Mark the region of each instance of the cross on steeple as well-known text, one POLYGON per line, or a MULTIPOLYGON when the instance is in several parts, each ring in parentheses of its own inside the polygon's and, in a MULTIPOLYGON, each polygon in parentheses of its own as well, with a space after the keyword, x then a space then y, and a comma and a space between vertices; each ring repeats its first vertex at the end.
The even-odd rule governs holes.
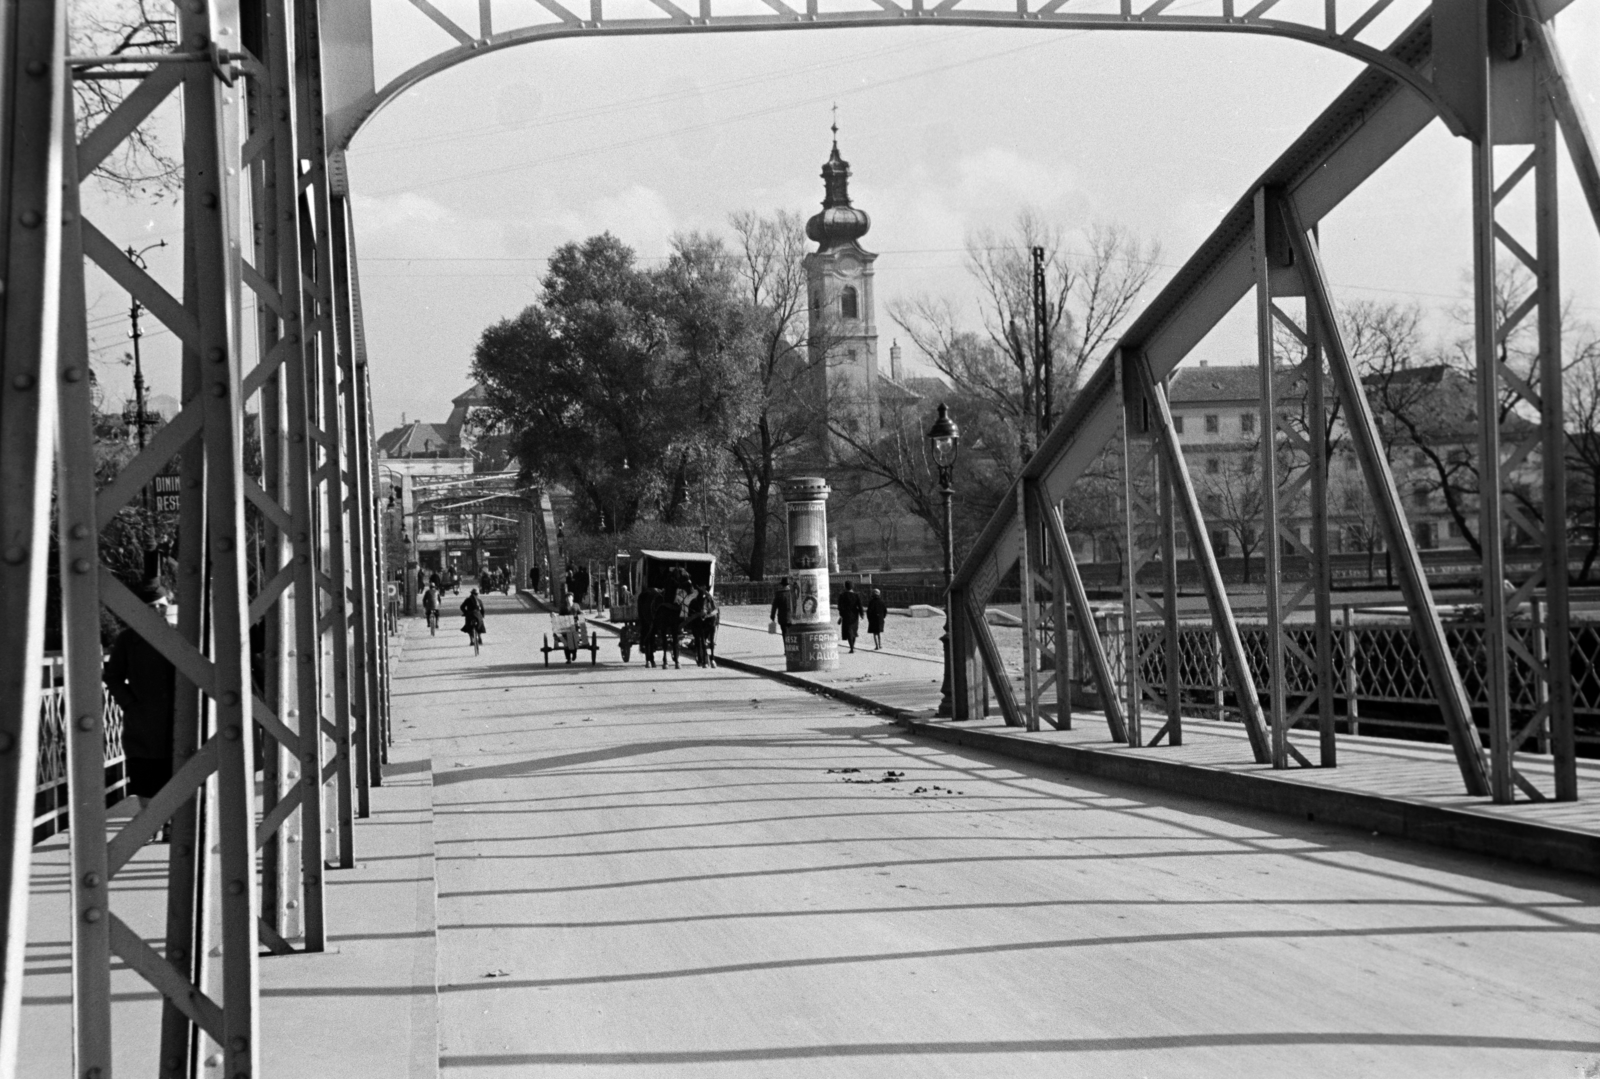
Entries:
POLYGON ((835 149, 837 148, 837 140, 838 126, 837 122, 838 114, 838 107, 836 101, 832 106, 832 114, 833 118, 831 128, 833 135, 833 141, 835 149))

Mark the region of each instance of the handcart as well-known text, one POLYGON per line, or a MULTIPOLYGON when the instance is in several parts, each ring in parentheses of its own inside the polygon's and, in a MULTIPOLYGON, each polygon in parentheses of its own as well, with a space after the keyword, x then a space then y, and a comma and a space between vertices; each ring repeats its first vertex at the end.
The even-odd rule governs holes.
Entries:
POLYGON ((580 651, 587 650, 591 653, 591 665, 596 664, 599 645, 598 637, 581 614, 564 615, 551 614, 551 633, 545 636, 540 650, 544 655, 544 665, 548 667, 550 653, 558 651, 563 653, 568 664, 573 663, 580 651))

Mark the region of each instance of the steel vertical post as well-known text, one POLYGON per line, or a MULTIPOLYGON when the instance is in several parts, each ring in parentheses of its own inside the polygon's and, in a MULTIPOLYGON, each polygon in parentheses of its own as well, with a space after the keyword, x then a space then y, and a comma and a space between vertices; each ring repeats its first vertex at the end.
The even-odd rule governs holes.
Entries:
POLYGON ((294 577, 281 603, 291 603, 294 698, 281 717, 297 733, 300 834, 303 948, 308 951, 325 950, 323 798, 322 656, 316 539, 315 485, 312 476, 314 445, 309 429, 312 424, 315 332, 307 316, 297 202, 299 163, 290 44, 293 34, 291 10, 286 0, 268 0, 264 6, 267 41, 266 66, 271 105, 264 115, 274 131, 264 192, 272 197, 257 211, 258 227, 276 233, 276 262, 257 267, 275 282, 282 323, 280 340, 286 449, 285 508, 292 524, 287 554, 294 577))
POLYGON ((353 783, 349 595, 349 537, 346 521, 344 439, 339 377, 330 196, 323 108, 321 38, 317 4, 296 4, 294 41, 296 117, 300 125, 297 151, 310 167, 297 182, 307 215, 302 223, 306 277, 310 282, 307 305, 313 313, 316 363, 318 438, 322 459, 313 463, 313 478, 321 487, 319 502, 326 544, 325 562, 318 567, 328 606, 320 621, 330 652, 331 714, 324 717, 325 728, 333 739, 337 813, 337 861, 341 869, 355 866, 353 825, 355 810, 353 783))
POLYGON ((1158 462, 1160 540, 1163 566, 1163 621, 1166 722, 1150 743, 1157 744, 1164 736, 1170 746, 1182 745, 1181 684, 1181 646, 1178 601, 1178 572, 1176 546, 1176 519, 1171 468, 1165 462, 1158 462))
POLYGON ((1015 485, 1016 517, 1021 534, 1018 552, 1019 593, 1022 625, 1023 703, 1023 721, 1026 730, 1034 732, 1040 730, 1037 640, 1038 627, 1035 604, 1035 584, 1032 571, 1031 528, 1032 515, 1029 511, 1028 484, 1024 479, 1015 485))
MULTIPOLYGON (((57 373, 60 415, 57 426, 57 507, 70 801, 70 885, 74 1075, 111 1074, 112 1062, 110 870, 107 859, 102 669, 98 580, 99 552, 96 526, 93 409, 75 161, 67 161, 63 170, 62 321, 57 373)), ((69 97, 62 124, 66 132, 73 129, 73 114, 69 97)))
MULTIPOLYGON (((243 394, 238 316, 239 156, 237 88, 224 85, 209 66, 191 65, 183 85, 185 194, 193 258, 186 268, 193 272, 198 349, 185 350, 185 365, 197 368, 203 404, 206 516, 205 554, 209 563, 212 684, 210 694, 218 743, 216 780, 219 851, 223 1011, 220 1045, 225 1073, 238 1079, 254 1075, 259 1065, 254 775, 243 508, 243 394)), ((178 9, 178 25, 183 41, 225 48, 238 39, 237 18, 230 3, 178 9), (213 13, 223 25, 212 26, 213 13)))
POLYGON ((1321 347, 1314 320, 1306 318, 1307 347, 1306 371, 1311 502, 1310 513, 1311 540, 1308 551, 1314 596, 1314 642, 1320 766, 1336 767, 1337 757, 1334 703, 1335 682, 1331 590, 1330 528, 1328 516, 1328 453, 1326 383, 1321 347))
POLYGON ((1472 146, 1472 169, 1474 345, 1478 399, 1479 529, 1482 565, 1480 598, 1484 617, 1482 662, 1491 751, 1489 783, 1491 796, 1496 803, 1509 803, 1516 797, 1512 774, 1511 733, 1506 609, 1500 439, 1500 416, 1496 298, 1494 148, 1487 127, 1480 140, 1472 146))
POLYGON ((1538 102, 1534 176, 1537 256, 1540 270, 1537 277, 1542 484, 1546 643, 1541 681, 1548 710, 1549 742, 1554 764, 1554 796, 1559 802, 1578 799, 1575 735, 1574 692, 1572 681, 1567 522, 1566 451, 1561 311, 1557 128, 1554 106, 1547 97, 1538 102))
POLYGON ((1268 248, 1268 214, 1276 209, 1269 206, 1267 189, 1257 188, 1254 198, 1254 255, 1257 338, 1260 392, 1258 434, 1260 442, 1265 591, 1268 628, 1266 639, 1268 717, 1271 735, 1271 761, 1273 768, 1286 768, 1289 763, 1283 640, 1282 567, 1277 474, 1277 413, 1270 254, 1268 248))
POLYGON ((348 694, 351 707, 351 757, 354 768, 357 817, 370 817, 371 750, 374 739, 369 679, 373 636, 367 613, 371 548, 364 524, 370 508, 365 502, 360 446, 365 434, 360 422, 352 317, 350 259, 345 200, 341 196, 329 194, 327 243, 330 249, 332 272, 330 284, 335 331, 335 355, 343 445, 344 497, 348 565, 346 597, 351 638, 348 694))
POLYGON ((58 346, 63 146, 71 146, 62 127, 66 3, 7 1, 0 5, 0 244, 4 244, 4 289, 0 293, 0 844, 0 1055, 0 1074, 10 1074, 18 1051, 35 796, 52 457, 57 408, 55 358, 58 346))

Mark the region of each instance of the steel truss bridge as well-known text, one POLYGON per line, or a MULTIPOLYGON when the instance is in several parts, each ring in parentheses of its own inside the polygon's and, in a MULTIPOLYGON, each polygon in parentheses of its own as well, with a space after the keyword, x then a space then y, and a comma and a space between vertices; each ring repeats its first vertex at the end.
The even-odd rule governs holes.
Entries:
MULTIPOLYGON (((1215 323, 1252 288, 1257 296, 1268 489, 1267 532, 1281 533, 1284 500, 1303 487, 1320 507, 1327 481, 1312 433, 1307 466, 1276 484, 1273 442, 1298 438, 1275 405, 1288 377, 1274 357, 1274 322, 1287 323, 1345 405, 1363 474, 1380 511, 1431 682, 1451 731, 1466 792, 1487 798, 1576 797, 1563 528, 1541 526, 1489 484, 1482 497, 1484 560, 1482 654, 1492 736, 1485 756, 1334 311, 1316 240, 1316 224, 1436 117, 1472 144, 1481 459, 1515 467, 1538 451, 1546 521, 1564 521, 1556 166, 1563 141, 1591 213, 1600 224, 1600 165, 1548 24, 1563 0, 1323 0, 1210 0, 1179 8, 1170 0, 696 0, 538 0, 539 15, 518 23, 494 0, 335 0, 179 0, 176 52, 69 57, 63 0, 0 0, 0 247, 5 257, 0 330, 0 894, 6 928, 0 964, 0 1076, 15 1069, 41 692, 46 577, 54 526, 64 618, 64 689, 71 814, 75 1076, 113 1076, 110 967, 118 959, 164 995, 159 1075, 193 1077, 213 1050, 231 1078, 258 1071, 258 954, 324 950, 323 861, 347 867, 389 744, 386 635, 380 630, 370 394, 343 149, 378 108, 424 78, 492 50, 558 37, 947 24, 1272 35, 1336 50, 1364 63, 1361 73, 1259 179, 1135 322, 1044 444, 958 574, 950 594, 956 715, 977 715, 990 685, 1008 722, 1036 728, 1046 717, 1038 659, 1070 622, 1085 636, 1113 736, 1139 746, 1183 737, 1175 673, 1155 685, 1144 659, 1178 652, 1172 541, 1180 518, 1198 552, 1225 673, 1260 763, 1334 765, 1327 531, 1317 522, 1310 545, 1283 534, 1315 567, 1308 582, 1285 588, 1277 543, 1268 543, 1267 678, 1254 679, 1173 430, 1162 381, 1215 323), (183 409, 109 486, 95 490, 84 267, 96 264, 183 342, 183 409), (178 767, 170 784, 107 842, 99 619, 103 606, 143 636, 178 669, 178 767), (185 264, 180 296, 138 269, 79 208, 78 185, 166 99, 181 99, 185 264), (1165 566, 1164 588, 1127 573, 1126 614, 1157 613, 1156 633, 1127 632, 1126 681, 1114 681, 1062 528, 1060 506, 1091 461, 1112 445, 1125 456, 1130 567, 1165 566), (177 627, 168 627, 107 570, 97 544, 102 527, 173 459, 181 459, 177 627), (108 908, 108 884, 137 848, 171 822, 166 939, 152 947, 108 908), (1015 695, 981 615, 986 598, 1015 567, 1022 574, 1027 652, 1024 693, 1015 695), (80 140, 75 136, 71 81, 107 77, 134 83, 123 104, 80 140), (1513 522, 1542 545, 1544 570, 1503 595, 1502 525, 1513 522), (1540 377, 1528 382, 1498 362, 1497 345, 1527 319, 1538 325, 1540 377), (380 74, 386 29, 429 22, 438 47, 380 74), (1527 444, 1501 447, 1494 403, 1509 390, 1540 420, 1527 444), (1529 269, 1533 289, 1506 318, 1494 309, 1495 266, 1509 257, 1529 269), (1552 747, 1555 789, 1539 792, 1517 769, 1518 750, 1536 734, 1552 747), (270 570, 253 582, 246 570, 246 506, 262 521, 270 570), (1509 622, 1537 588, 1549 614, 1532 645, 1509 622), (246 408, 260 412, 261 471, 243 467, 246 408), (1292 704, 1282 687, 1289 665, 1314 671, 1317 691, 1292 704), (1537 708, 1512 718, 1512 676, 1538 681, 1537 708), (1519 235, 1505 210, 1531 199, 1533 233, 1519 235), (1284 629, 1302 603, 1315 613, 1311 638, 1284 629), (266 660, 253 679, 247 638, 262 625, 266 660), (1300 726, 1317 728, 1317 747, 1296 745, 1300 726), (252 724, 265 733, 258 782, 252 724)), ((1330 405, 1312 377, 1312 409, 1330 405)))

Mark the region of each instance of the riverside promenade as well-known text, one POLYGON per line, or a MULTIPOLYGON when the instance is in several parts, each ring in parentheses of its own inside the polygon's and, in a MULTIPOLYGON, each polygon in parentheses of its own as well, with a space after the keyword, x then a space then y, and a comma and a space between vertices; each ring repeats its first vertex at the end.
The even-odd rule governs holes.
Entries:
MULTIPOLYGON (((537 649, 550 620, 508 598, 489 597, 487 646, 477 658, 449 619, 436 637, 409 621, 392 680, 397 740, 370 818, 358 825, 358 869, 328 872, 333 952, 262 960, 263 1076, 575 1076, 746 1077, 1373 1076, 1578 1075, 1600 1066, 1600 881, 1107 780, 917 736, 878 713, 733 669, 647 669, 603 646, 600 664, 545 662, 537 649)), ((54 840, 37 852, 22 1075, 67 1075, 64 855, 54 840)), ((155 1001, 127 971, 116 974, 116 1023, 132 1033, 118 1074, 153 1073, 155 1001)), ((112 904, 141 933, 159 925, 161 847, 149 847, 112 904)))

